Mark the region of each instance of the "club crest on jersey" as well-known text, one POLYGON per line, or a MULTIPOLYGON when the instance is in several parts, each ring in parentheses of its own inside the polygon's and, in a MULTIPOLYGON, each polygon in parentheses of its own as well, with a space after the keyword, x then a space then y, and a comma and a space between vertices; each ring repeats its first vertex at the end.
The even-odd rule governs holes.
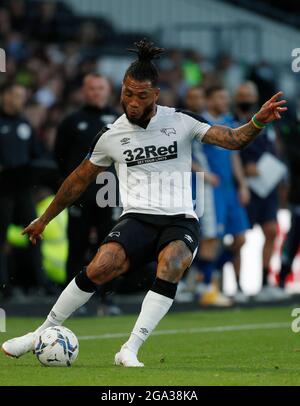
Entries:
POLYGON ((170 136, 172 134, 176 134, 176 132, 175 128, 162 128, 160 131, 168 136, 170 136))
POLYGON ((146 164, 173 159, 177 159, 177 141, 174 141, 171 145, 167 146, 162 146, 150 145, 143 147, 139 147, 132 150, 128 149, 122 153, 126 156, 125 161, 128 167, 131 166, 146 164))
POLYGON ((125 145, 130 143, 130 138, 125 138, 127 137, 124 138, 120 140, 121 144, 121 145, 125 145))

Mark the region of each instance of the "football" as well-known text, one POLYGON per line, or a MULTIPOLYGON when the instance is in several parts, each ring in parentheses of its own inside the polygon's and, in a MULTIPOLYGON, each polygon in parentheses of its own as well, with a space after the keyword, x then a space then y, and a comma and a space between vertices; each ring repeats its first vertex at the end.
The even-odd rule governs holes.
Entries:
POLYGON ((49 327, 36 337, 35 344, 35 349, 34 351, 36 356, 42 365, 47 366, 71 366, 77 358, 79 350, 79 345, 77 337, 72 331, 65 327, 59 326, 49 327))

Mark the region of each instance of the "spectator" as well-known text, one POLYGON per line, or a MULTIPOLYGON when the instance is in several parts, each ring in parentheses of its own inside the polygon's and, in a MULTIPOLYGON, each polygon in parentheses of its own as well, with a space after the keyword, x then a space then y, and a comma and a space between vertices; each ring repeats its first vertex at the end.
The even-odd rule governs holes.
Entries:
POLYGON ((272 66, 265 61, 261 61, 258 65, 254 66, 250 72, 249 76, 249 80, 254 82, 259 90, 258 101, 257 103, 260 105, 266 100, 267 100, 274 94, 276 90, 275 75, 272 66))
MULTIPOLYGON (((96 135, 105 125, 113 122, 116 118, 115 110, 108 106, 111 90, 110 85, 106 78, 96 74, 88 74, 84 79, 81 91, 84 101, 84 105, 77 111, 66 117, 62 122, 58 128, 55 146, 55 156, 59 166, 62 178, 67 177, 87 155, 93 139, 96 135)), ((69 282, 83 267, 87 260, 87 254, 90 248, 89 236, 93 228, 97 231, 97 243, 93 245, 98 247, 104 237, 112 227, 112 209, 109 207, 103 208, 99 208, 96 202, 96 195, 99 188, 94 182, 81 197, 80 200, 74 203, 69 210, 68 236, 69 240, 69 254, 67 264, 67 278, 69 282)))
POLYGON ((201 67, 202 57, 197 51, 193 50, 189 50, 186 54, 185 60, 184 61, 182 65, 184 76, 186 83, 190 86, 194 86, 201 85, 203 81, 203 73, 201 67))
POLYGON ((193 86, 188 89, 186 93, 185 102, 185 107, 189 110, 197 114, 201 115, 204 111, 206 107, 206 103, 205 90, 200 86, 193 86))
POLYGON ((221 85, 225 87, 232 94, 235 88, 245 79, 245 74, 244 70, 240 64, 233 60, 230 55, 225 54, 219 56, 217 62, 216 66, 215 75, 219 80, 221 85))
MULTIPOLYGON (((34 133, 30 123, 20 114, 24 109, 26 101, 26 89, 22 86, 12 83, 8 83, 2 89, 1 95, 2 95, 0 115, 0 225, 0 288, 5 294, 9 292, 9 278, 7 266, 6 245, 6 234, 9 225, 17 220, 17 223, 24 226, 33 220, 36 216, 35 208, 32 199, 31 189, 32 185, 29 174, 29 166, 32 160, 39 157, 39 153, 34 133)), ((33 281, 38 285, 44 285, 44 279, 42 274, 40 252, 39 247, 31 245, 28 248, 28 256, 31 261, 31 268, 34 272, 32 276, 30 270, 21 270, 28 273, 29 281, 31 276, 33 281)))
POLYGON ((53 42, 59 40, 59 36, 58 36, 60 28, 57 9, 57 5, 56 1, 47 1, 41 2, 38 6, 38 11, 31 23, 31 38, 37 38, 41 41, 46 42, 53 42))

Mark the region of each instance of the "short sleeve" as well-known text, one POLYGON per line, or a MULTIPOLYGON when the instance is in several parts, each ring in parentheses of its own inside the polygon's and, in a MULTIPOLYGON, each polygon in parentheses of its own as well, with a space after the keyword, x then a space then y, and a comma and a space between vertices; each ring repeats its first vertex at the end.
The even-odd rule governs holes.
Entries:
POLYGON ((109 127, 104 127, 96 136, 93 141, 86 159, 89 159, 94 165, 108 167, 113 163, 113 159, 109 156, 108 152, 107 131, 109 131, 109 127))
POLYGON ((201 142, 203 138, 208 130, 211 126, 206 120, 199 115, 196 114, 189 111, 183 110, 179 110, 179 109, 175 111, 178 112, 182 114, 182 118, 187 129, 192 139, 196 139, 201 142))

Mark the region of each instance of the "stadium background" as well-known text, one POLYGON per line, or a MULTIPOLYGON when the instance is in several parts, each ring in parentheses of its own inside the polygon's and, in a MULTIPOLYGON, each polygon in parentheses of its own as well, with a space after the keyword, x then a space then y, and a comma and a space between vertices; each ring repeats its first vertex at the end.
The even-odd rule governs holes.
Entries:
MULTIPOLYGON (((118 101, 123 74, 131 59, 125 49, 132 46, 132 42, 146 35, 169 51, 159 63, 161 74, 161 104, 182 107, 185 93, 190 86, 199 85, 206 87, 216 84, 222 84, 232 93, 241 82, 250 78, 258 84, 261 98, 263 102, 278 89, 283 89, 292 112, 295 107, 299 88, 299 76, 291 70, 292 50, 300 45, 300 20, 294 12, 292 1, 284 3, 284 10, 280 9, 280 2, 255 1, 159 0, 114 0, 88 1, 70 0, 54 2, 12 0, 0 2, 0 45, 6 52, 6 72, 0 74, 0 84, 13 80, 26 86, 29 91, 29 101, 24 113, 35 129, 39 141, 43 148, 39 164, 43 169, 43 181, 34 186, 36 195, 46 187, 54 192, 59 184, 53 154, 53 148, 57 126, 64 116, 79 107, 81 103, 80 87, 83 76, 89 72, 97 72, 109 77, 113 87, 112 105, 121 113, 118 101)), ((247 233, 247 242, 242 253, 242 284, 247 294, 257 294, 261 284, 261 264, 259 260, 262 243, 261 231, 257 228, 247 233)), ((12 295, 8 299, 7 306, 20 310, 16 304, 34 303, 38 289, 27 280, 25 292, 22 288, 27 269, 21 268, 13 271, 24 274, 17 283, 12 279, 12 295)), ((289 212, 286 208, 283 189, 281 202, 283 209, 279 215, 278 239, 272 263, 271 281, 275 284, 275 275, 279 267, 280 243, 289 226, 289 212)), ((294 263, 294 283, 287 286, 292 292, 300 292, 300 267, 298 258, 294 263)), ((227 267, 224 280, 225 292, 230 293, 235 290, 231 268, 227 267)), ((16 257, 22 248, 11 247, 11 257, 16 257)), ((10 244, 16 245, 14 232, 11 228, 10 244)), ((42 313, 44 296, 40 295, 38 299, 42 304, 40 308, 42 313)), ((53 300, 50 294, 49 301, 53 300)))

